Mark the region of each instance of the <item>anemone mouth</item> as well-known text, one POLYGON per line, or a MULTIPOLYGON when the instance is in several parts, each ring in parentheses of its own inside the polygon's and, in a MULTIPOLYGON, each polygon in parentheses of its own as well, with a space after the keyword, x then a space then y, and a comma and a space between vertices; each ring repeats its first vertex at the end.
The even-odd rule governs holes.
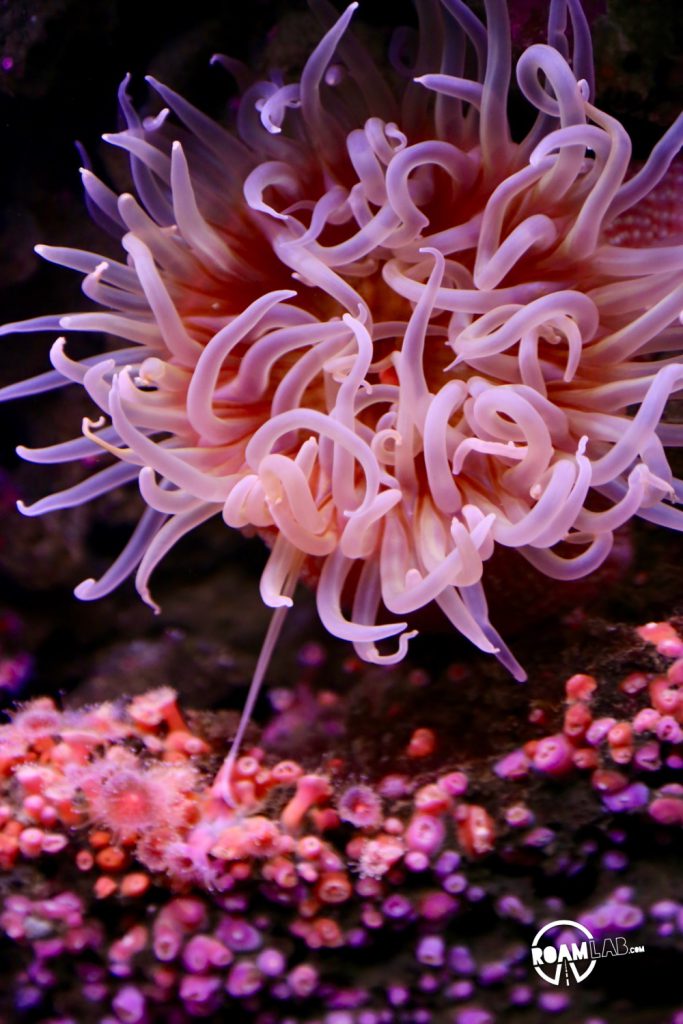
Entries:
POLYGON ((41 319, 1 329, 99 330, 125 339, 126 348, 76 364, 58 341, 51 352, 56 374, 4 390, 5 399, 73 380, 85 388, 106 419, 84 424, 84 438, 24 455, 41 462, 77 459, 104 448, 118 461, 76 487, 23 509, 28 515, 74 505, 136 478, 148 508, 124 553, 101 580, 80 584, 79 598, 102 597, 133 571, 141 596, 150 604, 149 575, 174 542, 205 519, 220 513, 229 526, 259 532, 272 546, 260 593, 277 612, 289 606, 302 565, 317 564, 316 600, 323 624, 370 662, 391 663, 406 655, 409 615, 434 601, 462 634, 522 679, 523 671, 489 621, 482 581, 494 548, 514 548, 535 568, 556 580, 577 579, 600 567, 612 547, 614 532, 634 515, 680 529, 682 485, 671 474, 664 448, 682 443, 681 427, 663 422, 666 400, 683 387, 678 316, 683 305, 681 245, 623 231, 632 210, 653 194, 682 143, 683 121, 676 122, 641 169, 630 175, 630 142, 622 126, 594 104, 589 32, 576 0, 551 0, 548 44, 528 46, 515 67, 518 87, 537 118, 523 139, 512 139, 506 106, 512 71, 507 9, 502 0, 487 0, 485 26, 461 0, 418 0, 419 34, 408 71, 402 45, 392 50, 404 87, 389 86, 350 29, 355 3, 335 20, 324 4, 313 4, 326 29, 297 82, 255 81, 243 91, 233 132, 227 132, 159 82, 149 82, 166 106, 156 117, 140 119, 123 85, 119 97, 126 128, 105 140, 129 153, 136 195, 116 196, 88 170, 83 176, 94 217, 119 238, 126 257, 119 263, 82 251, 41 247, 41 255, 84 273, 84 292, 105 311, 41 319), (377 623, 380 606, 397 621, 377 623), (341 600, 354 580, 350 610, 341 600))
POLYGON ((103 807, 106 812, 106 818, 115 822, 120 829, 136 832, 149 821, 154 809, 150 795, 139 783, 136 775, 132 772, 122 772, 121 778, 117 778, 115 783, 109 781, 104 784, 102 798, 103 807))

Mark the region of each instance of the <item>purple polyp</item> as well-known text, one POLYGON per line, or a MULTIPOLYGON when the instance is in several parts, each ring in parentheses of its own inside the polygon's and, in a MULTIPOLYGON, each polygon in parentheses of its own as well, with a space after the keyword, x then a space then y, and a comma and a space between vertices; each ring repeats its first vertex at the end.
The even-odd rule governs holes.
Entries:
POLYGON ((485 987, 499 984, 509 975, 509 969, 505 963, 499 962, 492 962, 482 966, 479 972, 479 981, 485 987))
POLYGON ((661 756, 659 743, 652 741, 645 743, 635 751, 633 759, 635 764, 640 768, 646 771, 657 771, 661 765, 661 756))
POLYGON ((676 901, 669 899, 656 901, 650 908, 650 915, 657 920, 668 920, 676 917, 680 909, 680 904, 676 901))
POLYGON ((189 971, 201 972, 209 966, 222 967, 231 961, 232 955, 223 945, 214 938, 207 936, 193 936, 183 948, 183 962, 189 971))
POLYGON ((455 1024, 494 1024, 494 1019, 490 1013, 485 1010, 478 1008, 473 1007, 457 1011, 454 1017, 455 1024))
POLYGON ((262 951, 257 958, 256 963, 259 970, 263 974, 270 977, 276 977, 280 975, 284 972, 286 965, 286 961, 285 957, 281 951, 273 948, 267 948, 262 951))
POLYGON ((509 918, 513 920, 517 920, 523 923, 531 923, 533 920, 533 914, 523 903, 518 897, 511 895, 506 895, 501 897, 497 904, 498 913, 503 917, 509 918))
POLYGON ((467 888, 466 893, 467 899, 472 903, 478 903, 486 898, 486 891, 483 887, 476 885, 472 885, 467 888))
POLYGON ((351 787, 344 791, 338 802, 338 812, 342 820, 348 822, 357 827, 370 827, 379 825, 381 821, 381 801, 376 792, 368 786, 359 784, 351 787))
POLYGON ((39 1006, 43 999, 43 994, 38 986, 29 985, 20 987, 17 991, 15 998, 15 1005, 18 1011, 27 1011, 39 1006))
POLYGON ((445 891, 452 895, 457 895, 465 891, 467 887, 467 880, 465 876, 461 874, 456 873, 447 876, 443 882, 443 887, 445 891))
POLYGON ((458 981, 449 986, 446 992, 447 996, 455 1001, 462 1001, 470 998, 474 991, 474 986, 472 982, 464 980, 458 981))
POLYGON ((419 850, 410 850, 404 855, 403 863, 408 870, 415 873, 426 871, 429 866, 429 858, 427 854, 419 850))
POLYGON ((670 744, 678 744, 683 742, 683 730, 677 721, 671 716, 667 715, 662 717, 656 725, 656 733, 659 739, 670 744))
POLYGON ((420 909, 422 916, 428 921, 435 921, 446 917, 453 911, 457 904, 447 893, 440 893, 436 892, 428 894, 422 901, 420 909))
POLYGON ((436 974, 429 972, 431 973, 423 973, 418 980, 418 988, 422 993, 432 994, 440 988, 440 983, 439 978, 436 974))
POLYGON ((520 984, 513 987, 510 992, 510 1003, 515 1006, 525 1006, 530 1004, 533 1000, 533 991, 529 986, 520 984))
POLYGON ((214 976, 198 976, 194 975, 181 978, 179 992, 181 1000, 186 1003, 202 1005, 211 1003, 220 991, 223 985, 221 978, 214 976))
POLYGON ((386 899, 382 905, 382 910, 385 915, 391 919, 398 920, 409 917, 413 914, 413 908, 409 899, 399 893, 394 893, 386 899))
POLYGON ((139 1024, 144 1020, 145 1012, 145 999, 140 990, 133 986, 126 986, 120 990, 113 1000, 112 1006, 122 1024, 139 1024))
POLYGON ((457 869, 461 862, 461 858, 459 854, 452 850, 445 850, 439 857, 434 865, 435 874, 439 876, 445 876, 449 875, 457 869))
POLYGON ((451 968, 456 974, 465 975, 471 975, 475 973, 476 969, 476 965, 469 949, 464 946, 457 946, 450 949, 448 955, 448 962, 451 968))
POLYGON ((245 998, 253 995, 260 990, 263 984, 263 979, 261 973, 255 963, 248 961, 241 961, 233 965, 230 970, 226 984, 226 988, 230 995, 236 998, 245 998))
POLYGON ((542 827, 537 827, 528 832, 525 836, 523 841, 525 846, 540 848, 550 845, 554 841, 556 837, 554 830, 550 828, 542 827))
POLYGON ((649 789, 644 783, 636 782, 615 793, 603 793, 602 798, 603 802, 607 808, 611 811, 619 813, 628 813, 647 805, 650 795, 649 789))
POLYGON ((517 750, 507 755, 500 761, 496 764, 494 769, 496 773, 500 778, 513 780, 525 777, 528 773, 530 763, 529 759, 523 751, 517 750))
POLYGON ((406 843, 409 849, 422 853, 429 857, 437 853, 443 844, 445 836, 445 828, 441 819, 427 815, 417 815, 412 820, 406 832, 406 843))
POLYGON ((616 929, 621 929, 625 931, 631 931, 639 928, 642 924, 645 918, 643 911, 637 906, 625 904, 618 904, 614 910, 614 921, 616 929))
POLYGON ((444 962, 445 952, 445 945, 442 936, 425 936, 418 944, 416 954, 418 962, 426 966, 437 967, 442 966, 444 962))
POLYGON ((243 920, 232 918, 226 918, 220 923, 215 936, 233 952, 250 952, 259 948, 262 943, 262 937, 258 930, 243 920))
POLYGON ((310 996, 315 990, 318 984, 318 975, 316 970, 311 965, 305 964, 301 964, 293 969, 287 976, 290 987, 295 994, 302 997, 310 996))
POLYGON ((386 989, 387 1000, 393 1007, 400 1007, 404 1006, 409 1002, 410 996, 410 990, 405 987, 397 985, 392 985, 386 989))
POLYGON ((603 858, 603 864, 606 869, 612 871, 623 871, 628 865, 628 857, 621 851, 613 850, 606 852, 603 858))
POLYGON ((539 1007, 544 1011, 548 1013, 561 1013, 569 1007, 570 1003, 569 996, 561 992, 543 992, 539 995, 538 1002, 539 1007))
POLYGON ((616 723, 615 718, 601 718, 593 721, 586 732, 586 741, 593 746, 598 746, 605 740, 610 730, 616 723))

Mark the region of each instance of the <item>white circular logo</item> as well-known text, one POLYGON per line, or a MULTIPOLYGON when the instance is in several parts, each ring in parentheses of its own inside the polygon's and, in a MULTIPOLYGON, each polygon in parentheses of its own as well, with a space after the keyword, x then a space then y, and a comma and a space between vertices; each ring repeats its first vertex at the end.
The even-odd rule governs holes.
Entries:
POLYGON ((571 920, 558 920, 549 923, 539 930, 532 943, 531 950, 534 969, 544 980, 554 985, 559 985, 564 977, 565 984, 570 985, 570 970, 576 983, 585 980, 592 972, 596 964, 593 936, 586 926, 571 920), (553 944, 550 932, 556 929, 562 929, 563 933, 573 930, 576 936, 562 934, 563 941, 558 944, 553 944))

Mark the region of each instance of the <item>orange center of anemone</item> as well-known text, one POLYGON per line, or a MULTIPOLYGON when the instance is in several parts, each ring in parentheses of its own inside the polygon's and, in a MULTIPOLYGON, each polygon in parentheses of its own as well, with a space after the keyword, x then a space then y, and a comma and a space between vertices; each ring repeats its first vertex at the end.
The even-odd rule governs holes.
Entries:
POLYGON ((112 826, 134 830, 148 823, 157 813, 152 796, 146 786, 130 773, 122 772, 108 783, 105 783, 102 802, 104 810, 104 817, 112 826))

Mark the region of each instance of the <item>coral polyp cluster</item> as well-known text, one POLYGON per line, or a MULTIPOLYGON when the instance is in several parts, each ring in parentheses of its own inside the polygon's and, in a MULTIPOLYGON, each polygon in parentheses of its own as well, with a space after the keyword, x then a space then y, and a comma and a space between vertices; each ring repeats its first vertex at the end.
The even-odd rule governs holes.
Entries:
POLYGON ((325 2, 312 4, 326 30, 297 80, 251 80, 246 69, 225 61, 244 86, 230 130, 215 123, 166 86, 148 80, 165 105, 157 115, 140 117, 122 85, 119 98, 125 127, 105 140, 128 154, 135 192, 117 196, 88 169, 82 175, 92 215, 122 243, 123 261, 75 249, 39 247, 41 256, 84 273, 83 290, 102 310, 8 324, 1 333, 40 330, 99 332, 122 339, 126 346, 76 363, 60 338, 51 349, 55 373, 4 390, 4 399, 75 382, 86 390, 103 415, 84 422, 84 438, 21 454, 40 463, 78 460, 107 453, 116 459, 84 482, 22 509, 31 515, 76 505, 136 479, 148 507, 123 554, 100 580, 81 583, 76 592, 84 600, 103 596, 132 572, 146 602, 151 571, 180 537, 217 513, 232 527, 260 533, 272 549, 260 586, 266 605, 286 608, 304 566, 315 581, 320 617, 330 633, 353 642, 362 659, 383 663, 404 657, 412 614, 433 601, 478 648, 495 653, 519 679, 523 671, 489 622, 482 580, 494 547, 512 548, 552 579, 576 579, 598 568, 610 552, 615 530, 635 515, 678 529, 680 492, 664 450, 681 442, 681 429, 662 422, 668 398, 683 387, 680 327, 682 250, 675 237, 639 235, 637 205, 656 189, 681 145, 683 121, 677 121, 637 172, 630 170, 631 144, 624 127, 594 104, 590 34, 578 0, 551 0, 547 43, 528 46, 516 65, 517 85, 536 121, 523 137, 514 139, 507 112, 512 55, 504 0, 488 0, 486 25, 460 0, 418 0, 418 34, 401 30, 390 47, 391 74, 382 73, 350 28, 356 3, 337 18, 325 2), (394 637, 394 651, 377 645, 394 637))
MULTIPOLYGON (((432 727, 427 716, 407 724, 390 755, 369 732, 360 773, 347 732, 376 683, 357 670, 338 690, 321 690, 309 668, 299 672, 291 688, 273 693, 273 718, 233 766, 231 809, 212 792, 213 769, 226 741, 212 715, 186 711, 169 687, 77 710, 63 710, 46 697, 25 703, 0 730, 0 869, 16 881, 0 898, 0 948, 11 950, 12 982, 0 995, 0 1013, 13 1020, 122 1024, 232 1019, 272 1024, 285 1020, 342 1024, 495 1024, 516 1013, 520 1022, 543 1020, 583 1024, 635 1019, 643 998, 662 1024, 681 1024, 675 984, 669 1002, 662 979, 683 945, 683 905, 671 890, 665 867, 676 863, 683 821, 683 639, 671 622, 658 622, 628 633, 629 671, 576 672, 564 682, 565 701, 550 707, 541 687, 532 682, 529 698, 509 689, 525 709, 510 736, 486 757, 457 754, 450 741, 450 724, 432 727), (631 956, 628 972, 659 972, 657 986, 619 980, 617 1003, 595 986, 547 986, 533 972, 529 944, 539 927, 564 917, 580 922, 599 941, 620 935, 646 951, 641 967, 631 956), (281 732, 298 728, 310 736, 320 729, 328 738, 324 758, 303 747, 297 761, 280 759, 281 732), (389 954, 401 970, 386 972, 389 954)), ((386 699, 396 708, 410 703, 418 678, 393 676, 386 699)), ((485 734, 485 715, 477 718, 478 750, 485 734)), ((466 695, 448 713, 458 717, 469 701, 466 695)))

